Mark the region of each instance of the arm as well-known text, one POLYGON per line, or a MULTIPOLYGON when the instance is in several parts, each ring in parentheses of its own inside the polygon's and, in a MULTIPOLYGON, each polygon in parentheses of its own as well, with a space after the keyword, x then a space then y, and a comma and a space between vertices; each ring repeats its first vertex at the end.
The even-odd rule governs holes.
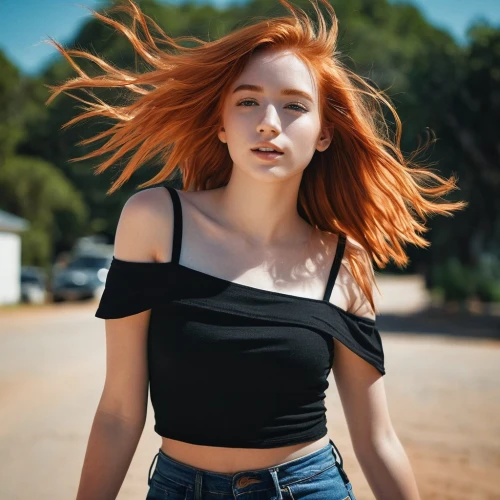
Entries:
MULTIPOLYGON (((407 456, 395 432, 389 414, 383 377, 375 368, 338 341, 334 339, 335 357, 333 372, 346 419, 354 451, 365 476, 376 498, 386 500, 420 500, 418 488, 407 456)), ((343 283, 350 306, 348 310, 356 315, 374 319, 375 315, 368 301, 350 273, 344 265, 341 269, 343 283)))
POLYGON ((148 386, 146 352, 146 340, 149 311, 129 317, 106 321, 106 378, 102 395, 97 408, 89 438, 79 485, 77 500, 111 500, 116 498, 132 459, 144 427, 146 415, 148 386))
MULTIPOLYGON (((76 500, 113 500, 117 496, 133 457, 143 430, 146 418, 148 391, 147 338, 150 310, 118 319, 105 320, 106 338, 106 376, 103 390, 94 419, 88 442, 76 500)), ((170 236, 171 212, 163 187, 140 192, 132 196, 123 209, 116 233, 114 255, 121 260, 149 262, 155 261, 159 247, 165 248, 165 240, 159 240, 159 234, 163 239, 170 236)))
POLYGON ((335 339, 335 352, 334 377, 342 404, 355 454, 366 478, 376 498, 386 500, 420 500, 418 489, 408 458, 395 432, 389 415, 383 378, 377 370, 335 339))

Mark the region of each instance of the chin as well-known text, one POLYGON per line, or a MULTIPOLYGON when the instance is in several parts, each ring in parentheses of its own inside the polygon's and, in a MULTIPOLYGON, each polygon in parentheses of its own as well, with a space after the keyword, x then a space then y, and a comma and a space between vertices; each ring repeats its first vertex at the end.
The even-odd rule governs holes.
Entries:
POLYGON ((285 180, 302 174, 303 170, 301 169, 293 169, 282 165, 272 164, 268 164, 264 165, 262 164, 256 166, 251 172, 247 172, 250 176, 262 182, 273 182, 281 180, 285 180))

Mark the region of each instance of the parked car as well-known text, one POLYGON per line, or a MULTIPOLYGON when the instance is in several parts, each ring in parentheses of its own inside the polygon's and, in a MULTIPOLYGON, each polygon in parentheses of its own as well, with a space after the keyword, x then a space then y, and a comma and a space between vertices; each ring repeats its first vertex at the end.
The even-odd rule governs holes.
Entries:
POLYGON ((21 301, 27 303, 40 304, 45 302, 47 289, 46 288, 46 278, 44 273, 40 268, 32 266, 23 266, 21 269, 20 281, 21 293, 21 301))
POLYGON ((57 272, 54 277, 52 287, 52 295, 54 303, 67 300, 76 300, 94 298, 98 298, 102 294, 108 271, 112 260, 111 256, 81 254, 74 257, 65 268, 57 272))

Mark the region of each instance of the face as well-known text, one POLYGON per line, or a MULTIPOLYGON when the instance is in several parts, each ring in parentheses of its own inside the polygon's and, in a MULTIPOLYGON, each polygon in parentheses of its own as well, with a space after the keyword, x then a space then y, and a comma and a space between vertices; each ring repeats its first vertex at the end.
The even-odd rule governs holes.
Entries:
POLYGON ((321 128, 318 93, 315 81, 307 66, 292 52, 281 50, 258 53, 253 56, 242 73, 231 86, 224 103, 222 125, 218 133, 219 139, 226 143, 235 168, 244 170, 247 174, 265 181, 279 180, 301 174, 310 162, 315 150, 324 151, 331 142, 330 134, 321 128))

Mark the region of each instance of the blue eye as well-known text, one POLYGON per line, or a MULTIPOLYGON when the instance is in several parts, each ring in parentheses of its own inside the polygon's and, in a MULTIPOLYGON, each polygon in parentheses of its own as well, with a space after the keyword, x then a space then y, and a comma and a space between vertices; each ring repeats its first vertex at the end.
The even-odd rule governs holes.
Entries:
POLYGON ((238 102, 237 105, 238 106, 250 107, 250 106, 255 104, 256 106, 257 102, 256 101, 247 99, 245 99, 243 100, 238 102), (251 104, 248 104, 249 103, 251 104))
POLYGON ((291 108, 293 107, 295 112, 296 111, 302 112, 304 113, 308 111, 303 105, 299 104, 296 104, 294 103, 287 106, 291 108))

